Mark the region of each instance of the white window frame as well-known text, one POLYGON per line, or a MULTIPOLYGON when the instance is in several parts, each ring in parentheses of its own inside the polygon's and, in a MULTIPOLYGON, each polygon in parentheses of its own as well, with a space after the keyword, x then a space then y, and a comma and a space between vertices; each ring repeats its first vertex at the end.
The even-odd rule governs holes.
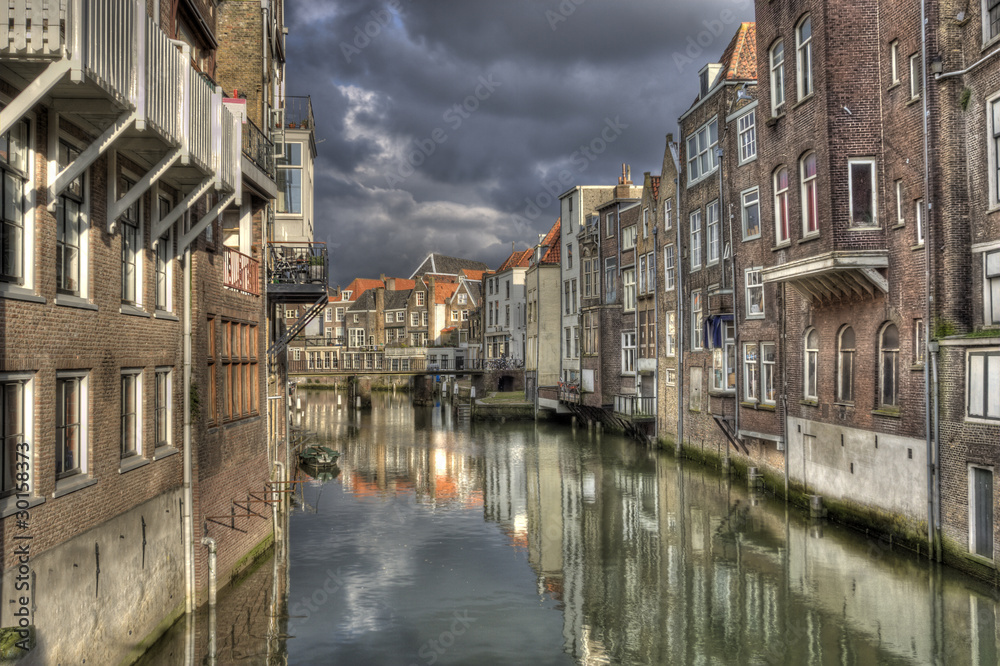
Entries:
POLYGON ((970 422, 995 424, 1000 423, 1000 394, 994 389, 1000 381, 1000 347, 966 350, 966 383, 965 390, 966 416, 965 420, 970 422), (982 386, 982 398, 974 403, 973 394, 973 386, 982 386))
POLYGON ((336 307, 335 322, 342 322, 345 320, 346 308, 342 307, 336 307))
POLYGON ((925 240, 924 236, 923 213, 923 198, 915 200, 914 204, 915 238, 917 246, 923 246, 925 240))
POLYGON ((733 392, 737 388, 735 379, 737 358, 736 357, 735 327, 733 322, 725 321, 720 323, 723 329, 722 347, 712 347, 713 370, 711 383, 713 391, 722 392, 733 392))
POLYGON ((744 402, 753 403, 759 402, 758 388, 759 384, 758 370, 760 366, 759 347, 758 343, 753 342, 743 344, 743 363, 744 367, 743 378, 743 398, 744 402))
POLYGON ((769 50, 770 82, 770 91, 772 116, 778 116, 782 111, 785 101, 784 68, 784 49, 783 40, 780 39, 773 44, 769 50))
MULTIPOLYGON (((0 451, 5 463, 9 461, 12 465, 11 474, 11 487, 4 492, 4 497, 0 501, 0 509, 5 514, 10 510, 16 509, 17 493, 35 498, 35 476, 36 454, 34 436, 34 373, 0 373, 0 383, 19 385, 20 403, 21 436, 4 444, 13 447, 13 454, 9 458, 1 446, 0 451), (26 478, 19 480, 17 474, 27 474, 26 478)), ((9 429, 5 416, 0 421, 0 433, 9 429)), ((6 401, 2 390, 0 390, 1 409, 6 410, 6 401)))
POLYGON ((766 313, 764 286, 762 279, 762 266, 757 266, 744 269, 745 300, 745 319, 765 319, 766 313), (759 294, 760 312, 754 313, 751 308, 754 298, 755 293, 759 294))
POLYGON ((991 251, 983 252, 983 293, 984 315, 984 325, 990 327, 1000 325, 1000 248, 991 251))
POLYGON ((776 405, 777 401, 776 378, 777 366, 776 364, 777 358, 775 342, 763 341, 760 345, 761 377, 761 403, 767 405, 776 405), (769 357, 766 348, 770 348, 772 352, 773 356, 769 357))
MULTIPOLYGON (((36 155, 34 134, 35 124, 35 115, 29 112, 17 125, 24 123, 26 136, 25 141, 24 167, 15 167, 13 170, 22 180, 21 202, 22 208, 20 220, 21 240, 20 275, 17 279, 10 281, 0 281, 0 297, 8 295, 13 297, 22 296, 30 298, 37 297, 35 293, 35 189, 35 165, 36 155)), ((12 100, 7 95, 0 95, 0 105, 7 105, 12 100)))
POLYGON ((699 350, 703 349, 704 340, 703 339, 703 311, 702 294, 700 290, 691 291, 691 323, 692 327, 691 350, 699 350))
MULTIPOLYGON (((134 286, 134 298, 131 302, 127 300, 125 291, 126 277, 123 272, 121 276, 122 294, 121 302, 123 307, 143 308, 143 282, 145 261, 144 232, 144 197, 140 197, 130 208, 134 209, 137 218, 134 225, 136 240, 133 259, 135 265, 134 286)), ((141 177, 123 168, 120 173, 115 175, 121 185, 119 199, 134 187, 136 187, 141 177), (129 187, 124 187, 127 182, 129 187)), ((117 221, 124 255, 126 227, 134 226, 125 222, 127 211, 117 221)), ((125 262, 124 256, 121 262, 125 262)))
POLYGON ((648 206, 643 207, 642 213, 643 239, 648 238, 649 230, 649 210, 648 206))
POLYGON ((609 212, 606 216, 606 237, 611 238, 614 234, 615 225, 614 222, 614 212, 609 212))
POLYGON ((877 343, 878 357, 877 376, 878 382, 876 395, 878 408, 899 409, 901 400, 901 393, 900 386, 901 374, 899 364, 900 339, 899 328, 892 322, 887 322, 879 329, 877 343), (892 401, 886 401, 885 386, 885 377, 886 355, 893 355, 893 384, 892 401), (896 328, 897 343, 895 348, 887 348, 884 343, 885 335, 890 327, 896 328))
MULTIPOLYGON (((59 294, 56 300, 70 300, 65 297, 76 298, 86 301, 89 296, 89 252, 90 208, 90 169, 88 168, 79 178, 81 185, 82 193, 78 201, 79 205, 80 227, 78 242, 78 286, 76 290, 59 291, 57 274, 57 290, 59 294)), ((60 132, 58 139, 61 152, 61 144, 65 143, 79 153, 87 148, 74 138, 60 132)), ((60 210, 63 204, 63 199, 71 196, 68 186, 58 198, 57 209, 55 213, 57 228, 57 240, 59 233, 58 229, 60 210)), ((62 166, 57 160, 54 164, 56 168, 61 170, 62 166)))
POLYGON ((154 450, 172 447, 173 443, 173 417, 172 388, 173 368, 169 367, 155 367, 153 393, 154 400, 153 409, 153 430, 154 450), (162 417, 165 421, 165 439, 160 440, 158 430, 161 409, 159 401, 160 395, 160 377, 164 377, 163 397, 164 401, 162 409, 163 413, 162 417))
POLYGON ((710 266, 718 263, 721 256, 721 229, 719 200, 716 200, 706 205, 706 226, 707 236, 706 259, 706 265, 710 266))
POLYGON ((1000 3, 995 0, 982 0, 982 15, 983 43, 984 47, 988 44, 1000 38, 1000 3), (990 14, 991 9, 998 14, 997 18, 993 19, 990 14))
POLYGON ((332 323, 333 319, 333 308, 327 307, 324 312, 324 319, 326 323, 332 323))
POLYGON ((676 357, 676 312, 666 312, 665 344, 665 357, 676 357))
POLYGON ((362 328, 348 328, 348 346, 352 348, 363 347, 365 340, 365 330, 362 328))
POLYGON ((143 456, 143 413, 144 409, 143 400, 143 373, 142 368, 123 368, 120 373, 120 391, 126 390, 125 383, 126 378, 131 378, 132 384, 131 389, 135 412, 135 418, 131 435, 134 440, 134 450, 125 451, 126 439, 125 424, 120 422, 125 418, 124 408, 125 394, 120 392, 120 408, 119 412, 120 420, 119 452, 121 461, 126 461, 143 456))
POLYGON ((922 366, 925 360, 925 335, 923 327, 923 318, 914 318, 913 335, 913 357, 914 365, 922 366))
POLYGON ((636 247, 637 233, 637 228, 635 224, 622 228, 622 251, 630 250, 636 247))
POLYGON ((803 396, 805 400, 818 401, 818 387, 819 335, 815 328, 808 328, 803 337, 804 346, 803 347, 803 396), (810 346, 810 338, 815 335, 814 342, 814 346, 810 346))
POLYGON ((896 209, 897 219, 896 226, 905 226, 904 199, 903 179, 897 179, 894 184, 894 189, 896 201, 896 209))
POLYGON ((876 162, 875 158, 868 157, 848 158, 848 190, 849 212, 849 223, 852 228, 871 228, 878 227, 879 223, 878 215, 877 194, 878 188, 876 162), (867 165, 870 171, 872 187, 871 190, 871 200, 872 220, 867 224, 863 224, 859 225, 854 223, 855 214, 854 209, 853 180, 854 165, 867 165))
POLYGON ((760 199, 759 187, 753 187, 741 192, 741 210, 743 237, 743 241, 761 238, 761 232, 760 199), (750 220, 749 211, 754 208, 756 209, 756 233, 749 233, 748 221, 750 220))
POLYGON ((655 268, 654 255, 652 251, 651 251, 646 254, 647 274, 646 285, 647 289, 647 293, 651 294, 655 293, 655 268))
POLYGON ((420 307, 424 306, 424 302, 425 300, 424 296, 425 292, 421 291, 415 291, 415 300, 416 306, 420 307))
POLYGON ((55 424, 57 433, 56 437, 57 455, 60 424, 58 417, 60 411, 58 390, 60 382, 64 380, 77 380, 78 402, 76 406, 79 420, 76 424, 79 433, 78 454, 79 459, 76 466, 70 471, 57 472, 56 491, 60 490, 60 486, 68 485, 78 478, 87 477, 89 469, 89 373, 85 371, 57 371, 56 376, 57 393, 56 398, 56 415, 55 424))
POLYGON ((701 256, 701 236, 702 232, 701 228, 702 216, 702 212, 700 208, 690 214, 689 219, 690 243, 690 271, 693 272, 700 269, 702 265, 701 256))
POLYGON ((665 368, 665 381, 666 385, 671 386, 675 386, 676 382, 677 370, 674 368, 665 368))
POLYGON ((646 293, 647 289, 647 283, 646 279, 647 273, 646 269, 647 255, 643 254, 638 256, 638 271, 637 275, 638 279, 638 294, 642 295, 646 293))
POLYGON ((720 164, 715 151, 719 141, 718 130, 718 118, 712 118, 690 135, 687 139, 687 168, 688 172, 687 185, 689 187, 715 172, 720 164))
POLYGON ((755 114, 755 110, 753 109, 738 118, 736 122, 737 126, 737 131, 739 151, 739 156, 738 164, 743 165, 753 161, 757 158, 757 147, 755 114))
POLYGON ((636 368, 636 331, 622 331, 622 375, 634 375, 636 368))
POLYGON ((420 325, 420 312, 410 312, 410 326, 415 328, 420 325))
POLYGON ((635 310, 636 304, 636 280, 635 265, 622 269, 623 295, 623 310, 627 312, 635 310))
POLYGON ((772 173, 772 188, 774 200, 775 232, 775 241, 778 246, 790 242, 790 228, 788 194, 790 187, 790 179, 787 166, 781 165, 772 173), (780 178, 783 171, 788 181, 783 188, 779 186, 780 178))
POLYGON ((673 197, 665 199, 664 204, 664 226, 666 230, 672 229, 672 219, 673 203, 672 198, 673 197))
POLYGON ((913 100, 919 99, 923 88, 923 78, 921 60, 921 56, 919 52, 911 55, 909 59, 910 73, 910 99, 913 100))
POLYGON ((803 237, 811 237, 819 235, 818 200, 818 159, 815 151, 809 151, 800 160, 800 192, 802 207, 802 231, 803 237), (815 165, 815 171, 812 176, 807 176, 807 162, 811 158, 815 165), (810 191, 812 195, 812 205, 810 211, 809 200, 810 191), (815 225, 814 229, 809 229, 810 221, 815 225))
POLYGON ((890 44, 890 86, 898 84, 900 82, 899 73, 899 44, 898 40, 893 40, 890 44))
POLYGON ((676 256, 674 244, 668 244, 664 249, 664 265, 665 287, 665 291, 672 291, 675 289, 676 277, 676 256))
POLYGON ((805 14, 796 25, 796 59, 797 81, 797 99, 801 100, 812 94, 814 89, 813 72, 812 33, 811 14, 805 14), (809 36, 803 37, 804 28, 808 25, 809 29, 809 36))

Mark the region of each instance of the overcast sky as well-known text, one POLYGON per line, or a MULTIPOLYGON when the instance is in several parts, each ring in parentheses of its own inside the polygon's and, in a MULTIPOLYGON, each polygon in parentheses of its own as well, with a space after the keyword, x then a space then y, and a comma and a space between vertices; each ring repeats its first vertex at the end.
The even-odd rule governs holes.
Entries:
POLYGON ((555 195, 569 189, 560 178, 572 177, 571 185, 614 185, 624 162, 630 164, 633 182, 641 184, 643 172, 659 173, 667 132, 676 132, 676 121, 697 94, 697 71, 707 62, 717 60, 742 21, 754 20, 752 0, 492 0, 288 0, 288 95, 311 95, 319 140, 315 187, 316 239, 330 244, 331 284, 346 286, 354 277, 408 276, 430 251, 482 261, 494 268, 509 255, 513 241, 519 250, 534 244, 558 217, 555 195))

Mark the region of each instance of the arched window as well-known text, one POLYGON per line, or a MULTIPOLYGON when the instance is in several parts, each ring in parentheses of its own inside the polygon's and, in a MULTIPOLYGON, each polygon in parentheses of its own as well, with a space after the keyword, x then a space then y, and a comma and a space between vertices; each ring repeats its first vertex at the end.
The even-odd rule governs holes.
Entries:
POLYGON ((879 356, 880 360, 879 371, 879 401, 881 407, 898 407, 898 373, 899 339, 898 329, 895 324, 889 323, 884 326, 880 334, 879 343, 879 356))
POLYGON ((810 152, 800 160, 800 177, 801 185, 803 232, 804 236, 818 233, 817 165, 816 152, 810 152))
POLYGON ((804 369, 803 375, 804 377, 804 397, 807 399, 818 400, 817 384, 819 336, 815 329, 811 329, 806 333, 805 340, 804 369))
POLYGON ((841 330, 838 341, 838 371, 837 398, 838 402, 853 403, 854 399, 853 390, 855 343, 855 333, 849 325, 841 330))
POLYGON ((785 167, 779 167, 774 173, 773 179, 775 220, 776 240, 776 244, 780 244, 789 240, 790 236, 789 225, 789 213, 788 200, 789 178, 788 169, 785 167))
POLYGON ((801 20, 796 29, 797 59, 797 67, 798 99, 800 100, 809 95, 813 92, 812 60, 812 49, 811 42, 812 38, 811 17, 807 15, 801 20))
POLYGON ((779 40, 771 47, 769 55, 770 63, 771 104, 772 116, 778 115, 782 109, 785 101, 784 86, 784 54, 783 41, 779 40))

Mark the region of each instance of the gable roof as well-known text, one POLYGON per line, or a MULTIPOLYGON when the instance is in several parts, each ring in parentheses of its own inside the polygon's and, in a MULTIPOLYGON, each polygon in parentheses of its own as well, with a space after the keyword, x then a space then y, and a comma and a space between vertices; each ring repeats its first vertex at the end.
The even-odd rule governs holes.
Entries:
POLYGON ((503 262, 497 270, 498 273, 515 268, 526 268, 530 265, 530 261, 532 254, 531 248, 520 251, 513 251, 511 255, 503 262))
POLYGON ((756 54, 756 34, 754 22, 743 22, 722 55, 720 62, 723 66, 723 78, 727 80, 753 80, 757 79, 756 54))
POLYGON ((661 176, 650 176, 650 183, 652 190, 652 198, 653 202, 658 201, 659 197, 660 181, 661 183, 661 176))
MULTIPOLYGON (((355 299, 353 303, 348 309, 348 311, 375 311, 375 302, 374 289, 366 289, 362 294, 355 299)), ((378 281, 380 285, 382 282, 378 281)))
MULTIPOLYGON (((366 290, 375 288, 383 285, 382 281, 378 279, 373 279, 355 278, 347 287, 341 290, 341 294, 349 290, 353 299, 359 298, 366 290)), ((352 300, 343 298, 340 300, 352 300)))
POLYGON ((459 287, 459 283, 435 283, 435 298, 434 302, 437 304, 443 304, 452 296, 459 287))
POLYGON ((467 280, 477 282, 482 281, 485 274, 492 273, 489 269, 485 270, 481 270, 461 269, 459 275, 467 280))
POLYGON ((561 218, 559 218, 539 245, 549 248, 542 257, 539 263, 548 264, 559 264, 561 260, 560 233, 561 233, 561 218))
POLYGON ((409 289, 405 290, 387 290, 385 294, 384 310, 392 310, 405 309, 412 290, 409 289))
POLYGON ((477 261, 446 256, 435 253, 429 254, 410 277, 411 279, 428 274, 458 276, 463 269, 468 269, 474 271, 489 271, 489 267, 485 263, 477 261))

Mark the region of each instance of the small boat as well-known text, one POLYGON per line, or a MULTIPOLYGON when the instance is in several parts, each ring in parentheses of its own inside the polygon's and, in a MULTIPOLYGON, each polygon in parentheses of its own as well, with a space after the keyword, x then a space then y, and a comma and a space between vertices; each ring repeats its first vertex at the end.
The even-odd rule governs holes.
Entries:
POLYGON ((304 464, 319 467, 336 465, 337 461, 340 456, 339 452, 322 445, 312 445, 304 449, 300 454, 300 461, 304 464))
POLYGON ((323 482, 329 481, 337 478, 342 471, 336 463, 317 466, 312 464, 301 462, 299 469, 316 481, 323 482))

